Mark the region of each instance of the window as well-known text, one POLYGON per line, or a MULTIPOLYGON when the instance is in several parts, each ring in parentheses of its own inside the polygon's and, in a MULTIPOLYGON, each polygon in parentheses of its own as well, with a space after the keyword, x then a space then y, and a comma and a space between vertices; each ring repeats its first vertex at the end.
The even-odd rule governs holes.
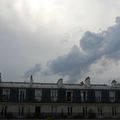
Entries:
POLYGON ((51 101, 55 102, 56 100, 57 102, 57 90, 51 90, 51 101))
POLYGON ((25 100, 26 96, 26 89, 19 89, 19 101, 21 101, 25 100))
POLYGON ((24 107, 23 106, 19 106, 18 114, 20 118, 21 117, 24 115, 24 107))
POLYGON ((87 110, 88 112, 87 107, 83 107, 83 116, 86 117, 87 117, 88 114, 87 110))
POLYGON ((40 106, 36 106, 35 108, 35 112, 36 114, 40 114, 41 112, 41 107, 40 106))
POLYGON ((113 106, 112 109, 112 116, 115 117, 117 113, 116 106, 113 106))
POLYGON ((101 102, 101 91, 95 91, 95 98, 96 102, 101 102))
POLYGON ((110 102, 115 102, 115 91, 109 91, 109 98, 110 102))
POLYGON ((4 117, 7 115, 7 106, 2 106, 1 109, 1 116, 4 117))
POLYGON ((40 89, 36 89, 35 92, 35 98, 37 101, 41 101, 42 97, 42 90, 40 89))
POLYGON ((87 91, 83 90, 81 90, 81 101, 83 102, 87 101, 88 95, 87 91))
POLYGON ((98 108, 98 117, 102 117, 103 113, 102 108, 100 105, 98 108))
POLYGON ((66 97, 68 102, 72 102, 73 96, 73 92, 71 91, 67 91, 66 93, 66 97))
POLYGON ((72 107, 68 107, 68 116, 72 116, 72 107))
POLYGON ((9 100, 10 96, 10 89, 7 88, 3 88, 3 100, 9 100))

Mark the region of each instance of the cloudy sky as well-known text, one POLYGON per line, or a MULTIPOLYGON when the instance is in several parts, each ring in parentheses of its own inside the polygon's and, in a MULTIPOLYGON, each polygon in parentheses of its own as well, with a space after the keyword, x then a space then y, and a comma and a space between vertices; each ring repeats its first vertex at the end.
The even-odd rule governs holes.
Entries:
POLYGON ((109 83, 112 79, 116 79, 120 82, 120 76, 119 72, 120 68, 120 17, 120 0, 0 0, 0 70, 2 73, 2 77, 4 81, 27 81, 29 76, 33 74, 36 82, 56 82, 60 77, 64 78, 65 82, 73 83, 77 83, 82 80, 89 75, 94 83, 109 83))

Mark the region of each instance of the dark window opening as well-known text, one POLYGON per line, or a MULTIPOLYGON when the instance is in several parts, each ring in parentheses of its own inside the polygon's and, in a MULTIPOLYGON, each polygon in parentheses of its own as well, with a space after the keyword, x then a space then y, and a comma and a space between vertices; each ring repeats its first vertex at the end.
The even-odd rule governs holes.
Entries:
POLYGON ((116 116, 117 110, 116 112, 116 107, 112 107, 112 116, 116 116))
POLYGON ((19 108, 18 114, 19 116, 23 116, 24 114, 24 108, 25 107, 21 106, 19 108))
POLYGON ((1 110, 1 116, 4 117, 7 115, 7 106, 3 106, 1 110))
POLYGON ((41 110, 40 106, 36 106, 35 109, 35 113, 39 114, 41 111, 41 110))
POLYGON ((83 116, 86 117, 87 117, 88 113, 87 111, 87 107, 83 107, 83 116))
POLYGON ((98 117, 102 117, 103 112, 102 111, 102 107, 98 107, 98 117))
POLYGON ((72 116, 72 107, 68 107, 68 116, 72 116))
POLYGON ((67 101, 70 102, 72 101, 72 93, 73 92, 69 91, 67 93, 67 101))

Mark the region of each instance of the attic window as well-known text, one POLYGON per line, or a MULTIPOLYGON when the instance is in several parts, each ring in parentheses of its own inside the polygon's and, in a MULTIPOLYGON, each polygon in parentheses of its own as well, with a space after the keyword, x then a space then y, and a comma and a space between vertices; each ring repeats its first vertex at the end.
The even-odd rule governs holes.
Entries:
POLYGON ((2 92, 3 98, 3 100, 9 100, 10 96, 10 89, 8 88, 3 88, 3 94, 2 92))
POLYGON ((101 102, 101 91, 95 91, 95 96, 96 102, 101 102))
POLYGON ((41 101, 42 97, 42 90, 40 89, 35 89, 35 98, 37 101, 41 101))
POLYGON ((66 98, 68 102, 72 102, 73 96, 73 92, 71 91, 67 91, 66 94, 66 98))
POLYGON ((115 91, 109 91, 109 98, 110 102, 115 102, 115 91))

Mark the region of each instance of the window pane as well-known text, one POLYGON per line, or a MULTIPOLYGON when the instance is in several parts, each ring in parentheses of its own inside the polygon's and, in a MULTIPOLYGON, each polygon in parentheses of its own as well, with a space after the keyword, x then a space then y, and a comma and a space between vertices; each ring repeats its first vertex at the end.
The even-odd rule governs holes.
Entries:
POLYGON ((57 101, 57 90, 51 90, 51 101, 57 101))
POLYGON ((42 97, 42 90, 36 89, 35 92, 35 99, 39 101, 41 101, 42 97))

